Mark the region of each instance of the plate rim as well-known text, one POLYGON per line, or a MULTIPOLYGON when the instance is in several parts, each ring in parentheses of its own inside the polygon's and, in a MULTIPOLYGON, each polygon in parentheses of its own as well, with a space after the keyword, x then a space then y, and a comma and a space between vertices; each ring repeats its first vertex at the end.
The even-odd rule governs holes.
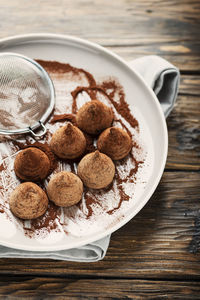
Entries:
POLYGON ((28 245, 22 246, 15 245, 11 242, 5 242, 0 240, 1 245, 15 249, 36 252, 47 252, 63 250, 67 250, 80 247, 104 238, 119 229, 127 223, 134 217, 138 214, 138 213, 147 203, 150 199, 157 187, 161 179, 165 166, 167 158, 168 152, 168 134, 166 122, 161 106, 156 96, 153 91, 146 83, 139 73, 132 69, 126 61, 115 53, 98 44, 72 35, 68 35, 52 33, 31 33, 25 34, 11 36, 0 39, 0 51, 1 53, 6 43, 10 42, 12 44, 16 42, 23 41, 29 41, 33 40, 37 41, 37 40, 42 38, 45 44, 45 39, 52 39, 61 40, 66 42, 69 41, 81 44, 107 54, 107 55, 112 57, 122 64, 125 68, 133 73, 142 84, 154 100, 156 106, 162 123, 163 133, 163 142, 164 150, 162 158, 162 163, 160 166, 158 174, 155 176, 154 183, 151 187, 148 193, 144 196, 142 201, 140 202, 135 210, 123 219, 116 225, 108 229, 106 229, 106 233, 102 232, 99 233, 94 236, 90 236, 83 241, 79 242, 77 241, 75 246, 62 245, 58 246, 54 245, 41 246, 37 246, 33 247, 28 245))

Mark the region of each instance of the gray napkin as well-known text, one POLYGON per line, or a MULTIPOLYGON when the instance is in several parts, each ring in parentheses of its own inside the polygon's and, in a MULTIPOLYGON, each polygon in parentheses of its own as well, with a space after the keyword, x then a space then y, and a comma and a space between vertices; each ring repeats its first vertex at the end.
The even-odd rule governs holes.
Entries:
POLYGON ((87 245, 77 248, 67 250, 53 251, 27 251, 10 248, 4 246, 0 246, 0 258, 6 257, 13 258, 35 258, 52 259, 69 261, 90 262, 94 262, 103 259, 106 253, 107 249, 109 245, 110 237, 110 235, 104 238, 87 245))
POLYGON ((130 62, 129 65, 132 69, 137 71, 143 78, 148 86, 152 88, 158 99, 160 103, 165 116, 166 118, 170 114, 171 110, 172 110, 176 100, 180 78, 180 74, 178 69, 167 61, 161 57, 152 55, 153 56, 147 56, 136 59, 130 62))
MULTIPOLYGON (((159 100, 164 113, 167 118, 174 105, 177 95, 180 75, 178 69, 171 64, 165 60, 157 56, 147 56, 131 61, 129 64, 132 68, 140 74, 146 82, 153 90, 157 96, 159 100)), ((102 239, 87 245, 75 249, 56 251, 42 251, 38 252, 30 251, 26 251, 14 249, 2 246, 0 246, 0 258, 6 257, 19 258, 47 258, 59 260, 73 261, 86 262, 94 262, 103 259, 107 251, 109 244, 110 239, 110 235, 109 235, 102 239)))

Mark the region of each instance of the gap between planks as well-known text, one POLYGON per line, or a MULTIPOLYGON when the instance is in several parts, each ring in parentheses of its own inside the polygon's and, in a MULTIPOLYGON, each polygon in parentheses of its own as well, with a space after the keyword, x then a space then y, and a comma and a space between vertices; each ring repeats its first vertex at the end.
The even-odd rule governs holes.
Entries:
POLYGON ((89 274, 91 275, 73 274, 54 274, 56 275, 48 274, 43 275, 37 274, 26 274, 28 273, 13 275, 15 274, 8 274, 4 273, 6 274, 0 275, 0 287, 2 282, 8 282, 9 279, 14 280, 21 281, 18 279, 23 279, 29 280, 37 278, 45 279, 49 278, 50 279, 69 279, 90 280, 96 280, 101 279, 109 281, 110 280, 140 280, 148 282, 148 281, 152 281, 157 282, 155 281, 163 282, 167 281, 172 282, 181 282, 179 281, 188 282, 200 282, 200 278, 198 278, 195 276, 180 276, 177 278, 164 278, 147 276, 143 277, 143 276, 134 277, 128 276, 123 276, 97 275, 89 274))

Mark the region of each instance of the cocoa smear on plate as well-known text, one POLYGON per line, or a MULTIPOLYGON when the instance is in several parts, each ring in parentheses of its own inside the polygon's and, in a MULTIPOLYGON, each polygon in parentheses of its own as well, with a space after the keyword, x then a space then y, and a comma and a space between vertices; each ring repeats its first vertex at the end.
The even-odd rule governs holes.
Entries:
POLYGON ((58 226, 56 220, 59 218, 60 214, 60 208, 55 205, 51 202, 49 202, 48 209, 45 215, 31 221, 31 227, 26 227, 26 221, 23 221, 23 225, 25 234, 30 237, 34 236, 34 232, 44 228, 48 230, 49 233, 52 230, 57 230, 58 232, 58 226))
POLYGON ((0 166, 0 172, 4 170, 5 168, 2 163, 0 166))
MULTIPOLYGON (((63 74, 70 73, 73 80, 73 76, 85 76, 88 84, 87 86, 77 86, 71 93, 72 96, 71 113, 68 113, 67 109, 61 113, 55 110, 53 115, 48 124, 54 124, 69 121, 76 125, 75 115, 78 109, 77 104, 77 97, 80 93, 85 92, 89 95, 91 99, 98 99, 98 93, 103 94, 109 101, 110 105, 122 118, 128 122, 131 127, 139 131, 139 126, 138 122, 131 113, 128 104, 126 103, 125 96, 123 89, 115 80, 111 79, 105 80, 101 83, 96 83, 96 82, 92 74, 85 70, 80 68, 76 68, 68 64, 61 63, 54 61, 49 61, 37 60, 39 64, 41 64, 52 77, 55 76, 62 78, 63 74), (118 100, 115 99, 115 94, 118 93, 118 100)), ((144 162, 141 160, 137 160, 132 152, 125 158, 116 162, 116 172, 114 180, 116 183, 119 194, 119 199, 114 207, 105 211, 109 215, 111 215, 119 209, 124 201, 129 201, 130 197, 126 193, 122 184, 128 181, 134 183, 135 176, 139 167, 144 162), (127 159, 131 159, 132 165, 130 168, 128 176, 123 179, 117 169, 117 166, 122 166, 126 164, 127 159)), ((52 230, 59 230, 56 220, 62 225, 64 221, 60 220, 61 209, 50 202, 48 209, 44 216, 31 221, 27 228, 26 222, 22 221, 25 234, 30 237, 34 237, 41 229, 45 229, 48 233, 52 230)), ((23 142, 13 141, 16 150, 23 149, 29 147, 37 147, 46 153, 51 163, 51 168, 50 173, 57 169, 58 164, 60 161, 52 152, 48 145, 52 134, 49 130, 48 133, 41 142, 31 141, 27 139, 23 142)), ((86 219, 92 218, 93 213, 93 207, 94 205, 102 207, 102 202, 98 199, 98 195, 106 195, 106 193, 113 189, 113 184, 112 184, 104 190, 92 191, 92 193, 86 189, 84 193, 85 203, 87 210, 85 214, 86 219)), ((96 149, 94 141, 99 137, 96 137, 85 134, 87 145, 85 154, 93 151, 96 149)), ((114 121, 115 124, 119 123, 127 132, 132 138, 132 134, 131 132, 121 119, 115 116, 114 121)), ((75 172, 79 160, 64 162, 69 164, 72 172, 75 172)), ((133 146, 140 151, 140 146, 137 142, 133 141, 133 146)), ((81 202, 75 206, 81 210, 83 207, 83 203, 81 202)), ((0 164, 0 174, 4 169, 4 165, 0 164)), ((4 212, 4 206, 0 205, 0 212, 4 212)), ((45 189, 45 186, 42 182, 38 184, 45 189)), ((66 232, 65 227, 62 231, 66 232)))
POLYGON ((99 92, 105 95, 110 101, 113 105, 117 111, 133 128, 138 127, 138 122, 131 114, 128 105, 125 100, 125 95, 121 87, 119 87, 115 81, 111 81, 107 82, 104 82, 100 85, 94 85, 87 87, 77 87, 77 89, 76 90, 72 92, 73 99, 74 99, 73 103, 72 112, 75 113, 77 112, 76 99, 77 95, 82 92, 84 91, 88 93, 90 95, 91 99, 95 99, 96 97, 96 93, 99 92), (119 103, 114 100, 113 96, 117 89, 119 89, 119 94, 120 96, 119 103), (107 90, 110 90, 111 88, 112 92, 108 93, 107 94, 107 90))

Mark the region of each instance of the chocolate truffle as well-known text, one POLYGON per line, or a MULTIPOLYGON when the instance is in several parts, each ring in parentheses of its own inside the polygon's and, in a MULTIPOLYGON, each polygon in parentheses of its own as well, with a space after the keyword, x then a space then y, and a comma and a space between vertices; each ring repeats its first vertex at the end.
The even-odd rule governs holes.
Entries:
POLYGON ((50 169, 50 162, 48 157, 44 152, 39 149, 32 147, 23 150, 18 153, 15 159, 14 166, 14 170, 17 176, 18 177, 22 180, 27 181, 36 181, 44 179, 48 174, 50 169))
POLYGON ((77 124, 80 129, 87 133, 95 135, 100 133, 103 130, 111 126, 111 124, 113 120, 113 114, 112 109, 101 102, 97 100, 93 100, 89 102, 88 102, 81 107, 78 111, 76 117, 77 124))
POLYGON ((127 132, 120 128, 112 127, 103 131, 99 137, 97 143, 97 148, 102 152, 106 154, 112 158, 114 160, 118 160, 124 158, 130 151, 132 147, 132 142, 131 138, 128 134, 127 132))
POLYGON ((13 214, 18 217, 22 219, 34 219, 41 216, 46 212, 48 205, 48 200, 47 196, 43 190, 37 185, 35 183, 29 182, 25 182, 21 184, 11 193, 9 201, 10 208, 13 214))
POLYGON ((83 192, 83 184, 79 177, 71 172, 63 171, 54 175, 49 182, 49 183, 47 187, 47 193, 49 197, 49 199, 57 205, 59 206, 68 207, 73 205, 77 203, 81 200, 83 192))
POLYGON ((97 149, 97 151, 90 153, 83 157, 78 166, 78 175, 82 180, 85 186, 95 189, 100 189, 108 186, 112 181, 114 177, 115 171, 115 167, 111 159, 106 155, 102 153, 100 153, 97 149))
POLYGON ((59 157, 63 159, 74 159, 80 156, 84 153, 86 146, 86 141, 84 135, 81 130, 77 127, 68 122, 66 125, 60 128, 54 133, 50 142, 50 146, 53 152, 59 157))

